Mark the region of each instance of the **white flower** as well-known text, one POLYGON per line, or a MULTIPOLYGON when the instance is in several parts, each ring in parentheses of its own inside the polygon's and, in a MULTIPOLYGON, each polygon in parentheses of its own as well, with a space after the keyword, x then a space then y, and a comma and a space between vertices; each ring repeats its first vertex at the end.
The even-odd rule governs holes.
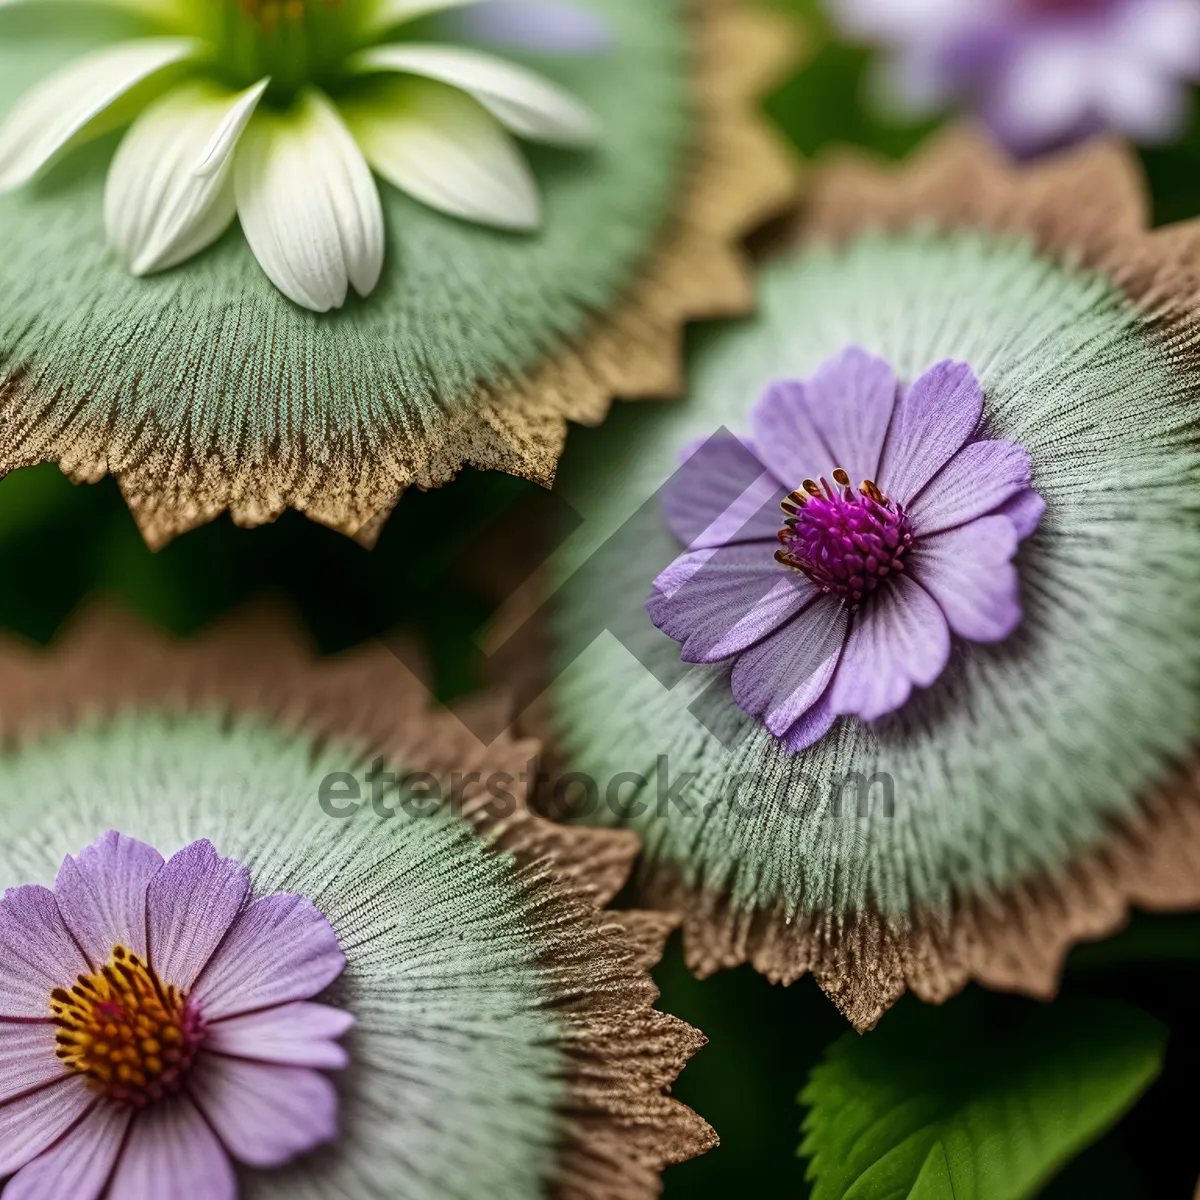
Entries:
POLYGON ((110 166, 105 199, 105 225, 112 248, 136 276, 178 265, 216 240, 238 216, 255 257, 276 287, 297 304, 321 313, 342 306, 350 288, 366 297, 380 280, 385 244, 382 210, 372 171, 427 205, 468 220, 513 230, 536 230, 542 215, 537 183, 513 136, 559 146, 582 147, 596 140, 598 124, 586 107, 560 87, 522 67, 472 48, 404 40, 404 26, 466 0, 96 0, 149 17, 158 34, 115 44, 72 62, 27 92, 0 125, 0 192, 23 186, 83 142, 133 120, 110 166))

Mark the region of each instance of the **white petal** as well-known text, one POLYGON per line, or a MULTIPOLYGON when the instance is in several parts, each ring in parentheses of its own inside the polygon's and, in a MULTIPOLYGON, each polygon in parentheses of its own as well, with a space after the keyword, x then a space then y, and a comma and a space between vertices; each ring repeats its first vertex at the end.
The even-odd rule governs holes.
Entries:
POLYGON ((25 94, 0 127, 0 192, 25 184, 68 149, 87 139, 116 127, 133 115, 129 108, 148 99, 138 87, 167 68, 193 57, 199 48, 195 40, 182 38, 146 38, 110 46, 68 64, 25 94))
POLYGON ((518 146, 494 117, 470 97, 453 88, 427 80, 407 79, 384 82, 359 102, 342 105, 342 113, 372 168, 390 183, 431 207, 466 219, 507 228, 529 230, 540 225, 541 207, 536 181, 518 146))
POLYGON ((233 220, 236 212, 231 175, 233 152, 266 87, 266 80, 238 94, 210 83, 190 83, 170 93, 140 115, 120 145, 109 172, 105 200, 105 224, 110 243, 134 274, 142 275, 177 264, 214 242, 233 220))
POLYGON ((305 92, 287 115, 256 113, 236 150, 234 174, 237 208, 246 237, 258 261, 275 286, 296 303, 321 313, 343 305, 349 283, 364 297, 376 287, 382 268, 384 241, 382 208, 371 172, 353 138, 327 100, 317 91, 305 92))
POLYGON ((477 2, 477 0, 371 0, 362 6, 359 18, 361 32, 368 34, 378 34, 397 26, 431 14, 477 2))
POLYGON ((488 54, 450 46, 405 43, 373 47, 352 59, 352 68, 364 71, 386 70, 418 74, 465 90, 518 136, 555 145, 587 145, 599 138, 598 122, 588 108, 557 85, 535 73, 488 54))

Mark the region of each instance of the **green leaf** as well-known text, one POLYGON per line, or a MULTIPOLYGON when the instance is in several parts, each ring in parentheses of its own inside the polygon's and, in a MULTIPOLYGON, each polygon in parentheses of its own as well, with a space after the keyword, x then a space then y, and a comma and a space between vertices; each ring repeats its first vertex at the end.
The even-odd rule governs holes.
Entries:
POLYGON ((813 1073, 800 1099, 809 1109, 800 1153, 808 1158, 813 1200, 1016 1200, 1032 1196, 1073 1156, 1115 1123, 1161 1070, 1167 1031, 1158 1021, 1136 1009, 1103 1000, 1064 1000, 1050 1007, 1029 1008, 1017 1026, 999 1030, 985 1019, 981 997, 972 993, 943 1010, 913 1004, 899 1006, 872 1035, 841 1037, 813 1073))

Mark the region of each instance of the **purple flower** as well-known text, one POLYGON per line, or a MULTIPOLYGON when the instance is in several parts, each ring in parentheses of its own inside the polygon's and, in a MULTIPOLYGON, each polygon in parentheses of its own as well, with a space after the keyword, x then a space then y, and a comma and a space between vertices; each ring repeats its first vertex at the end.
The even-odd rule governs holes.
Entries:
POLYGON ((854 346, 827 361, 807 383, 784 381, 770 385, 754 410, 749 440, 718 434, 695 449, 663 493, 669 527, 689 549, 658 577, 646 607, 655 625, 681 644, 683 661, 705 663, 733 659, 733 699, 795 752, 825 736, 839 714, 874 720, 903 706, 915 686, 930 686, 948 664, 952 633, 970 641, 995 642, 1006 638, 1022 619, 1014 557, 1020 540, 1032 533, 1046 506, 1031 486, 1030 457, 1018 443, 978 437, 985 397, 970 366, 945 360, 902 390, 890 365, 854 346))
POLYGON ((612 51, 614 42, 611 26, 598 14, 562 0, 481 0, 449 15, 448 20, 459 35, 512 49, 522 49, 562 54, 593 55, 612 51))
POLYGON ((1008 147, 1018 154, 1031 153, 1110 128, 1144 141, 1163 140, 1178 132, 1186 115, 1186 81, 1200 77, 1200 0, 831 0, 837 17, 849 33, 886 44, 895 52, 883 76, 884 92, 894 104, 919 113, 959 99, 970 103, 1008 147))
POLYGON ((320 1070, 343 1067, 348 1057, 336 1041, 354 1022, 346 1012, 307 1001, 340 975, 346 963, 329 922, 306 898, 281 893, 250 901, 250 874, 238 861, 220 858, 209 841, 195 841, 166 861, 152 847, 113 831, 62 864, 53 890, 33 885, 8 889, 0 903, 0 1175, 15 1174, 4 1190, 5 1200, 71 1195, 76 1200, 190 1196, 221 1200, 238 1193, 231 1159, 257 1167, 276 1167, 336 1136, 338 1103, 334 1088, 320 1070))

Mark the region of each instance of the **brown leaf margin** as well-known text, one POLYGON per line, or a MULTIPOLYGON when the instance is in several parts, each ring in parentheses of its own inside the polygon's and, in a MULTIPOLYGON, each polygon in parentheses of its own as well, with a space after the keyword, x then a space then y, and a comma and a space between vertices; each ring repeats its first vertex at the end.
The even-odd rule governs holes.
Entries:
POLYGON ((754 299, 742 239, 793 205, 800 185, 795 158, 757 110, 757 101, 784 73, 797 54, 796 22, 781 15, 753 10, 753 0, 689 0, 696 37, 696 99, 699 129, 675 208, 651 256, 612 313, 597 315, 588 334, 527 374, 462 398, 435 428, 418 427, 402 413, 386 428, 328 430, 315 441, 293 434, 286 453, 271 432, 244 430, 231 452, 218 445, 186 445, 148 429, 121 431, 102 423, 85 429, 73 424, 70 413, 51 419, 58 398, 27 390, 19 363, 0 376, 0 473, 50 460, 78 484, 114 474, 147 544, 154 549, 228 510, 236 524, 254 526, 273 521, 290 507, 371 547, 405 489, 440 487, 466 466, 503 471, 550 487, 571 421, 592 425, 604 420, 614 398, 676 398, 683 392, 682 339, 688 321, 747 314, 754 299))
MULTIPOLYGON (((686 961, 699 977, 748 962, 774 982, 789 984, 808 972, 860 1032, 868 1030, 907 989, 926 1002, 941 1003, 972 982, 1049 1001, 1057 993, 1067 954, 1077 942, 1102 939, 1126 925, 1132 906, 1153 912, 1200 909, 1200 764, 1192 764, 1144 800, 1138 819, 1113 827, 1107 843, 1056 875, 1031 880, 1002 895, 960 901, 948 913, 919 912, 903 922, 866 911, 846 915, 789 913, 782 906, 750 912, 735 910, 728 898, 685 884, 677 872, 656 864, 648 872, 645 895, 651 905, 682 913, 686 961)), ((859 153, 842 153, 814 169, 801 215, 773 235, 775 248, 813 242, 843 242, 867 230, 974 227, 1031 238, 1042 253, 1064 264, 1105 274, 1148 318, 1147 329, 1182 361, 1200 366, 1200 220, 1149 231, 1147 190, 1133 151, 1118 141, 1100 140, 1030 165, 1014 165, 979 131, 965 126, 943 132, 905 163, 890 167, 859 153)))
MULTIPOLYGON (((463 790, 463 814, 491 846, 514 855, 527 887, 540 891, 560 935, 540 963, 571 1065, 560 1155, 548 1194, 560 1200, 648 1200, 661 1194, 660 1170, 705 1152, 717 1144, 716 1134, 700 1116, 670 1096, 671 1086, 691 1056, 707 1042, 701 1031, 653 1007, 660 995, 649 973, 679 921, 672 914, 605 909, 628 878, 639 848, 635 834, 558 826, 531 812, 522 798, 513 813, 500 817, 485 811, 488 796, 481 785, 463 790)), ((82 616, 50 652, 0 638, 0 737, 8 746, 94 717, 140 707, 172 712, 202 710, 263 715, 318 742, 337 738, 370 760, 377 756, 448 781, 452 772, 508 772, 517 779, 539 752, 536 741, 504 735, 485 748, 449 710, 430 707, 427 689, 385 648, 377 644, 331 659, 317 659, 306 637, 289 618, 274 609, 248 610, 189 642, 173 642, 114 609, 97 608, 82 616)), ((504 704, 503 697, 488 696, 477 703, 504 704)))

